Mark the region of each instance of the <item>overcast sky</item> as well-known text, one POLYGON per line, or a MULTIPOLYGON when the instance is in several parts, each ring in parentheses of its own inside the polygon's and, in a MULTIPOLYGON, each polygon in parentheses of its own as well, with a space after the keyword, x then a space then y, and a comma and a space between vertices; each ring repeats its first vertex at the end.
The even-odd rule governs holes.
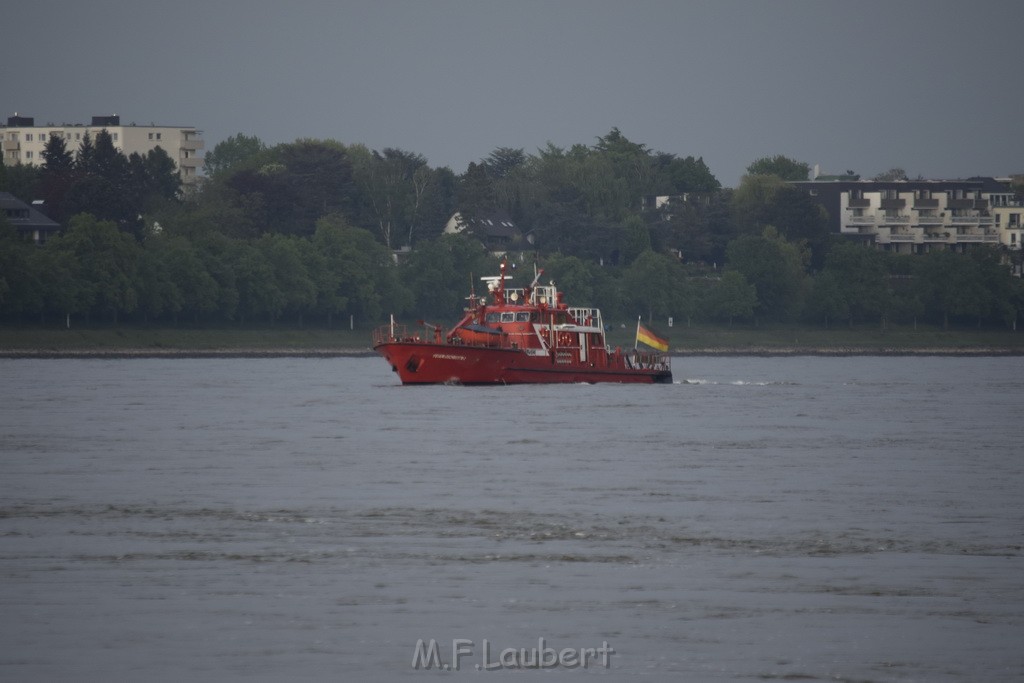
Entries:
POLYGON ((123 123, 195 126, 203 130, 208 150, 235 132, 255 135, 269 144, 309 137, 413 151, 458 173, 499 147, 523 148, 529 154, 546 145, 590 144, 613 128, 655 151, 702 157, 723 185, 735 186, 751 161, 779 153, 835 174, 851 169, 867 177, 900 166, 912 177, 947 178, 1024 173, 1024 1, 860 0, 707 0, 356 0, 178 0, 36 0, 6 3, 0 10, 0 79, 4 115, 35 116, 36 123, 89 122, 92 115, 119 114, 123 123))

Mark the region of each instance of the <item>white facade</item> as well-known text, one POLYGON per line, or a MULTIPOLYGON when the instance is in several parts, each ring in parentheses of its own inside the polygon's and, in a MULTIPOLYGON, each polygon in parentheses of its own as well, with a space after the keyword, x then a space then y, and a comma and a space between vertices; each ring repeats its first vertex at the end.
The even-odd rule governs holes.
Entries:
POLYGON ((1001 245, 1011 249, 1020 249, 1024 205, 1010 189, 1009 178, 988 178, 963 181, 807 181, 793 183, 805 188, 824 205, 840 234, 859 237, 881 249, 898 253, 923 253, 934 248, 948 248, 962 251, 974 244, 1001 245))
POLYGON ((4 164, 10 166, 21 164, 40 165, 44 162, 43 152, 50 137, 57 136, 64 138, 68 151, 74 154, 78 150, 86 133, 94 141, 98 133, 105 129, 111 136, 114 146, 128 157, 133 153, 144 155, 158 146, 162 148, 176 164, 184 186, 194 185, 198 180, 198 172, 203 162, 201 154, 204 144, 199 130, 189 126, 121 125, 118 116, 102 117, 93 117, 93 124, 35 125, 34 119, 16 116, 8 118, 8 125, 0 127, 0 136, 2 140, 2 159, 4 164))

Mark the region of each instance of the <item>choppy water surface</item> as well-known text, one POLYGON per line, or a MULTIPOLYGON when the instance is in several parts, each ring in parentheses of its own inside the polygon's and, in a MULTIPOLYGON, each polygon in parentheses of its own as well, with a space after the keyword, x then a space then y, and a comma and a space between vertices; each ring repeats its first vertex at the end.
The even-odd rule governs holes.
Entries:
POLYGON ((1005 681, 1024 679, 1024 468, 1020 414, 1024 358, 676 358, 676 384, 667 386, 401 387, 380 359, 0 361, 0 680, 399 680, 506 676, 495 662, 504 648, 613 648, 607 667, 592 659, 586 669, 519 670, 518 676, 596 675, 618 680, 1005 681), (451 663, 454 641, 466 652, 458 673, 412 668, 418 641, 437 641, 442 663, 451 663))

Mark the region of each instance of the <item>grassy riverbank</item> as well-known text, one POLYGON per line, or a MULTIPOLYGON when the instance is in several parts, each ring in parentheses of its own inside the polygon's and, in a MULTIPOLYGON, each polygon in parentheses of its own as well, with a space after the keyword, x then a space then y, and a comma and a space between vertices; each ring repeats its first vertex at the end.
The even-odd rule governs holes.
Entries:
MULTIPOLYGON (((123 353, 153 354, 224 353, 263 355, 309 354, 330 355, 369 352, 371 344, 370 329, 340 330, 289 327, 243 328, 146 327, 140 326, 59 328, 32 326, 0 326, 0 355, 116 354, 123 353)), ((928 326, 854 327, 825 328, 801 326, 721 326, 695 325, 661 329, 671 340, 673 352, 680 353, 998 353, 1024 354, 1024 333, 998 329, 959 329, 949 330, 928 326)), ((609 334, 609 344, 632 348, 634 327, 614 328, 609 334)))

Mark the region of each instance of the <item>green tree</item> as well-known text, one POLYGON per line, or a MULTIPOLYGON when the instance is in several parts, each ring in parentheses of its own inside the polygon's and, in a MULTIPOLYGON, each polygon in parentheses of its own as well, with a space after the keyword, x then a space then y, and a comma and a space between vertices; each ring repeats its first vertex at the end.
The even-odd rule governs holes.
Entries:
POLYGON ((183 306, 183 296, 169 275, 163 255, 154 249, 151 241, 144 246, 140 255, 139 275, 137 279, 138 301, 138 310, 142 315, 144 321, 148 322, 152 319, 157 319, 165 313, 171 313, 176 325, 178 316, 183 306))
POLYGON ((990 300, 977 265, 973 260, 949 250, 941 250, 922 255, 915 260, 913 273, 916 293, 928 311, 933 312, 941 316, 944 329, 948 329, 950 316, 983 316, 988 312, 990 300))
POLYGON ((828 329, 831 320, 842 319, 848 319, 852 321, 849 304, 840 279, 835 272, 827 270, 819 273, 812 279, 806 306, 806 315, 812 319, 823 319, 824 325, 828 329))
POLYGON ((761 236, 747 235, 741 236, 728 245, 727 254, 730 267, 742 273, 756 289, 759 302, 755 312, 769 318, 779 320, 792 320, 800 314, 805 293, 806 281, 803 264, 804 256, 798 247, 788 242, 772 228, 767 228, 761 236))
POLYGON ((27 203, 31 202, 38 198, 41 191, 40 169, 26 164, 19 164, 12 166, 7 166, 0 162, 0 191, 8 192, 18 198, 27 203))
POLYGON ((109 221, 101 221, 88 214, 81 214, 72 218, 67 232, 51 241, 45 248, 72 255, 77 266, 75 276, 82 284, 81 289, 90 309, 99 314, 109 314, 115 324, 119 323, 119 315, 134 312, 138 303, 138 283, 139 245, 131 236, 118 230, 117 226, 109 221))
POLYGON ((479 248, 479 244, 468 236, 458 235, 442 235, 432 240, 423 241, 400 267, 400 273, 402 280, 413 299, 410 308, 416 315, 425 318, 438 318, 450 321, 460 315, 465 305, 464 299, 471 290, 484 294, 478 278, 496 273, 496 264, 479 248))
POLYGON ((0 213, 0 314, 19 315, 24 312, 31 312, 34 303, 33 299, 37 296, 38 282, 30 265, 31 245, 19 238, 14 228, 10 226, 5 216, 0 213))
MULTIPOLYGON (((329 140, 299 139, 292 143, 278 146, 274 151, 279 161, 286 170, 284 181, 290 189, 289 196, 296 203, 291 209, 294 215, 293 226, 287 231, 306 236, 313 235, 316 220, 327 215, 350 210, 354 188, 353 167, 346 148, 338 142, 329 140)), ((284 231, 283 225, 279 230, 284 231)))
POLYGON ((193 242, 196 255, 201 263, 201 270, 208 274, 213 283, 210 293, 214 301, 213 310, 226 320, 235 320, 239 313, 240 296, 234 258, 237 251, 236 247, 237 241, 217 232, 211 232, 199 235, 193 242))
POLYGON ((685 288, 685 282, 677 263, 665 255, 647 251, 642 254, 625 270, 622 280, 625 302, 645 314, 648 321, 652 321, 656 318, 666 318, 675 314, 678 303, 680 291, 685 288))
POLYGON ((180 314, 191 315, 196 322, 201 318, 218 312, 219 285, 207 270, 197 247, 185 237, 160 235, 148 238, 143 246, 143 266, 140 270, 140 309, 148 316, 157 317, 168 312, 176 325, 180 314))
POLYGON ((174 161, 162 147, 158 146, 150 150, 135 163, 136 168, 132 169, 131 158, 129 158, 131 173, 134 177, 135 184, 141 188, 140 197, 144 207, 148 206, 152 200, 169 201, 177 200, 181 196, 182 184, 180 175, 176 168, 174 161))
POLYGON ((777 175, 745 175, 731 197, 735 224, 740 233, 760 235, 766 227, 773 224, 773 207, 777 193, 787 187, 786 182, 777 175))
POLYGON ((721 278, 709 291, 705 303, 708 313, 713 317, 727 319, 731 327, 735 317, 746 318, 752 316, 757 302, 757 295, 756 288, 748 282, 741 272, 730 270, 724 273, 721 278))
POLYGON ((64 224, 69 217, 65 208, 65 197, 75 181, 77 176, 73 154, 67 149, 65 139, 58 135, 53 135, 48 138, 43 154, 43 163, 40 169, 40 181, 42 197, 46 211, 46 215, 56 222, 64 224))
POLYGON ((879 182, 904 181, 909 179, 906 172, 903 168, 894 168, 879 174, 874 177, 872 181, 879 182))
POLYGON ((378 232, 385 245, 391 248, 406 240, 411 243, 422 221, 431 191, 437 188, 431 183, 435 179, 426 167, 426 159, 420 155, 397 149, 387 148, 382 153, 359 146, 350 149, 355 182, 359 190, 359 198, 361 202, 360 225, 378 232))
POLYGON ((111 221, 120 228, 138 234, 141 226, 139 220, 140 208, 128 182, 129 173, 128 160, 113 144, 111 135, 104 128, 96 136, 94 143, 86 132, 76 158, 76 179, 64 196, 63 211, 68 215, 87 213, 102 221, 111 221))
POLYGON ((522 148, 514 148, 500 147, 493 150, 483 162, 483 164, 489 176, 496 179, 505 178, 524 165, 526 161, 526 156, 522 148))
POLYGON ((390 250, 375 240, 373 234, 362 229, 349 226, 342 216, 334 214, 318 220, 314 242, 325 259, 325 267, 337 275, 337 290, 331 295, 335 301, 346 300, 345 312, 363 321, 378 321, 386 310, 399 315, 411 308, 412 298, 409 292, 401 283, 390 250))
POLYGON ((660 179, 659 184, 666 189, 666 194, 700 193, 707 194, 716 192, 721 189, 721 184, 711 172, 702 157, 698 158, 691 156, 680 158, 672 154, 660 153, 656 155, 656 169, 660 179))
POLYGON ((1012 328, 1017 312, 1014 302, 1014 285, 1009 266, 1003 262, 1003 254, 995 248, 982 247, 970 250, 967 255, 973 262, 982 286, 987 294, 987 303, 978 314, 977 325, 981 326, 983 316, 988 315, 1012 328))
POLYGON ((673 198, 665 210, 668 235, 662 239, 661 247, 678 250, 683 260, 690 263, 697 262, 720 264, 725 261, 726 245, 737 237, 736 224, 733 218, 732 191, 720 191, 712 194, 673 198))
POLYGON ((815 285, 816 290, 823 286, 828 293, 833 283, 838 289, 844 304, 840 309, 831 310, 832 319, 847 316, 851 326, 857 320, 884 317, 892 306, 892 296, 890 272, 885 253, 851 242, 842 242, 833 246, 826 257, 822 274, 828 274, 833 277, 815 285))
POLYGON ((627 217, 619 230, 621 236, 619 242, 619 250, 622 256, 622 263, 629 264, 641 254, 651 249, 651 239, 648 227, 639 216, 633 215, 627 217))
POLYGON ((282 315, 293 316, 302 324, 305 315, 313 311, 317 302, 317 294, 316 283, 311 276, 304 257, 312 256, 300 247, 302 240, 294 236, 277 234, 267 234, 255 241, 254 246, 261 254, 269 269, 269 276, 273 282, 273 288, 279 295, 272 316, 282 315))
POLYGON ((267 147, 256 135, 248 136, 242 133, 238 133, 220 142, 209 152, 204 156, 204 165, 206 174, 211 177, 217 176, 252 163, 266 151, 267 147))
POLYGON ((773 225, 789 242, 803 242, 810 251, 811 264, 819 267, 825 255, 830 236, 829 232, 827 211, 806 192, 794 186, 783 186, 774 191, 766 208, 765 225, 773 225))
POLYGON ((34 281, 38 282, 41 307, 38 311, 40 322, 45 322, 48 315, 52 314, 66 320, 73 316, 89 313, 92 293, 88 283, 79 276, 79 265, 77 259, 73 253, 52 248, 52 242, 42 249, 34 249, 30 257, 31 270, 35 275, 34 281))
POLYGON ((468 166, 466 172, 458 178, 456 201, 458 209, 462 216, 468 220, 488 215, 498 208, 498 204, 494 186, 486 165, 471 162, 468 166))
POLYGON ((582 305, 597 305, 595 298, 594 284, 596 277, 595 271, 599 268, 574 256, 564 256, 556 254, 544 260, 541 284, 550 281, 555 281, 560 291, 564 292, 569 300, 578 302, 582 305))
POLYGON ((265 317, 269 323, 277 320, 285 310, 286 296, 281 290, 275 277, 274 268, 265 255, 264 250, 249 242, 235 241, 231 244, 231 259, 238 296, 238 313, 241 322, 265 317))
POLYGON ((772 175, 786 181, 807 181, 810 170, 809 164, 797 161, 782 155, 776 155, 769 157, 763 157, 756 160, 749 165, 746 170, 748 175, 772 175))

